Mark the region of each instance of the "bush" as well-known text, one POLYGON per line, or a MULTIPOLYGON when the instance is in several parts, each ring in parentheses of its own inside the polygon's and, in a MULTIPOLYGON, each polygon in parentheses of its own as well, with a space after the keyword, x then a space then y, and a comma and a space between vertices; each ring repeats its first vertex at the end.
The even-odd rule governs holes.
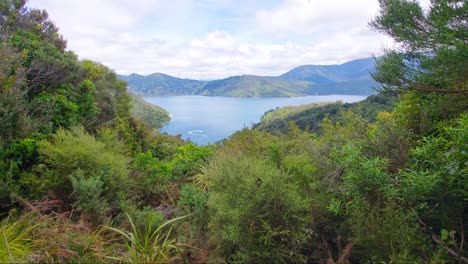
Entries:
MULTIPOLYGON (((455 251, 459 250, 456 245, 466 243, 466 239, 463 234, 467 228, 466 220, 468 216, 466 211, 468 198, 468 150, 467 146, 468 138, 468 114, 463 114, 452 122, 446 122, 439 124, 439 129, 431 136, 422 138, 411 151, 411 157, 412 165, 406 170, 401 173, 401 196, 418 214, 423 226, 432 238, 440 237, 439 242, 448 243, 455 251), (452 232, 452 235, 443 239, 442 232, 452 232)), ((461 249, 459 255, 466 255, 467 250, 461 249)))
POLYGON ((197 146, 193 143, 189 143, 185 145, 178 148, 173 160, 169 163, 172 169, 172 173, 173 177, 193 176, 200 168, 213 154, 214 150, 214 146, 197 146))
POLYGON ((124 199, 128 192, 130 181, 127 168, 128 159, 123 153, 123 148, 116 139, 112 139, 112 135, 106 130, 100 132, 97 139, 93 136, 88 134, 81 128, 76 128, 72 130, 66 130, 60 129, 48 140, 41 141, 39 151, 42 155, 47 167, 47 173, 43 175, 50 178, 51 188, 57 197, 66 201, 73 191, 76 205, 83 210, 91 212, 101 208, 107 203, 112 208, 117 208, 124 199), (90 208, 86 200, 92 197, 99 200, 94 201, 99 208, 90 208), (72 184, 71 177, 75 177, 72 184))
POLYGON ((413 263, 423 262, 421 255, 431 254, 428 250, 429 243, 416 223, 416 215, 410 211, 389 205, 384 206, 371 204, 357 200, 348 206, 348 217, 347 222, 352 233, 353 240, 355 245, 351 261, 362 262, 370 261, 368 262, 413 263))
POLYGON ((104 183, 101 181, 100 176, 96 176, 87 178, 84 177, 82 171, 78 170, 73 177, 71 175, 71 180, 73 188, 73 195, 75 200, 74 205, 87 219, 87 220, 96 225, 103 224, 105 221, 106 212, 108 211, 109 207, 107 201, 102 197, 103 191, 103 187, 104 183))
POLYGON ((218 246, 217 251, 219 255, 228 261, 274 263, 294 259, 298 261, 303 257, 300 252, 301 246, 307 238, 305 230, 307 224, 312 220, 309 208, 310 201, 301 195, 296 185, 290 181, 290 177, 272 166, 261 160, 244 157, 232 157, 225 160, 219 160, 215 167, 207 172, 213 182, 208 202, 211 214, 210 231, 218 246))
POLYGON ((208 194, 202 191, 191 184, 186 184, 181 187, 180 193, 180 198, 177 205, 178 209, 183 215, 187 215, 192 214, 193 222, 198 230, 206 229, 207 225, 207 206, 208 194))

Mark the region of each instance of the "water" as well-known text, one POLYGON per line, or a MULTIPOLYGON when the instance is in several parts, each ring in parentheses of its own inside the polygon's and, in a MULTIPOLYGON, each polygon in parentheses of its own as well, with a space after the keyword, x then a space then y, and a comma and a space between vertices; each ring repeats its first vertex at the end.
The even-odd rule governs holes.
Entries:
POLYGON ((189 96, 148 97, 144 99, 153 104, 160 106, 168 111, 171 115, 172 120, 161 129, 161 132, 166 132, 171 135, 181 134, 183 139, 189 139, 195 143, 201 145, 215 142, 228 137, 236 131, 246 127, 249 127, 260 120, 261 116, 268 110, 283 106, 292 105, 292 106, 312 103, 341 101, 350 103, 360 101, 366 98, 365 96, 343 95, 329 95, 325 96, 314 96, 283 98, 245 98, 223 97, 189 96))

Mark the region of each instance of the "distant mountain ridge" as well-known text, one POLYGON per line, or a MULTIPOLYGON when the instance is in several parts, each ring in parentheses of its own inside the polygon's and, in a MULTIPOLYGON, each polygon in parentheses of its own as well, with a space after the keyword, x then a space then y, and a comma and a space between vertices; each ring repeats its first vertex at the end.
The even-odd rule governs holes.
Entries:
POLYGON ((373 58, 366 58, 351 61, 338 65, 305 65, 297 67, 279 77, 285 80, 300 80, 313 82, 319 84, 326 84, 351 81, 356 80, 366 80, 372 79, 369 73, 369 71, 374 69, 374 62, 373 58))
POLYGON ((131 92, 141 95, 157 95, 161 96, 172 95, 188 95, 197 94, 205 84, 207 82, 203 81, 185 79, 179 78, 164 74, 160 73, 154 73, 146 76, 135 74, 131 74, 127 76, 123 75, 116 75, 119 79, 127 81, 131 92))
POLYGON ((287 97, 311 95, 347 94, 352 95, 369 95, 377 93, 372 89, 378 85, 371 77, 370 72, 374 70, 374 58, 366 58, 351 61, 338 65, 305 65, 297 67, 279 76, 260 76, 250 75, 234 76, 219 80, 205 81, 179 78, 160 73, 156 73, 145 76, 136 74, 124 75, 117 75, 121 79, 127 81, 131 92, 144 96, 196 95, 243 97, 287 97))

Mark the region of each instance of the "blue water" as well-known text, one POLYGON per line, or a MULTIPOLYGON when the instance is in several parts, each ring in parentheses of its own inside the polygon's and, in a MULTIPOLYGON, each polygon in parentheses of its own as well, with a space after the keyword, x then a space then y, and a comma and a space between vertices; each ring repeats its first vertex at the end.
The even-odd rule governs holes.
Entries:
POLYGON ((343 95, 329 95, 325 96, 314 96, 283 98, 244 98, 222 97, 190 96, 148 97, 144 99, 153 104, 160 106, 168 111, 171 115, 172 120, 161 129, 161 132, 166 132, 171 135, 176 135, 181 134, 183 139, 189 139, 196 144, 203 145, 215 142, 228 137, 236 131, 246 127, 251 127, 251 125, 259 121, 262 115, 268 110, 283 106, 292 105, 292 106, 312 103, 341 101, 350 103, 360 101, 366 98, 365 96, 343 95))

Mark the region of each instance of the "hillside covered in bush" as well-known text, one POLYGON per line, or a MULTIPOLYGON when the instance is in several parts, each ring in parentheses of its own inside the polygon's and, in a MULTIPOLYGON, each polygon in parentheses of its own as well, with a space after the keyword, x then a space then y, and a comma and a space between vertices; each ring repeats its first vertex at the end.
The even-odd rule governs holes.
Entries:
POLYGON ((316 133, 320 131, 320 124, 325 118, 330 120, 336 122, 340 113, 349 109, 354 112, 358 112, 367 120, 372 122, 376 121, 378 112, 392 111, 394 107, 396 99, 396 94, 381 93, 381 94, 370 96, 361 102, 353 103, 340 103, 342 102, 312 104, 297 106, 292 106, 269 110, 263 115, 259 123, 254 124, 252 128, 270 132, 274 134, 281 134, 286 133, 291 122, 298 126, 302 130, 306 130, 312 133, 316 133))
POLYGON ((373 28, 393 38, 402 47, 379 58, 373 77, 382 84, 382 90, 396 95, 381 94, 356 105, 332 104, 289 111, 285 118, 270 119, 272 125, 263 129, 245 129, 214 145, 198 146, 175 137, 157 133, 131 115, 132 101, 125 82, 117 79, 116 74, 103 65, 87 60, 78 60, 45 12, 26 8, 24 0, 4 0, 0 5, 0 263, 110 263, 462 263, 468 263, 467 237, 468 169, 468 107, 467 72, 468 54, 466 29, 467 1, 434 0, 430 9, 424 12, 417 2, 404 0, 381 0, 379 15, 370 23, 373 28))

